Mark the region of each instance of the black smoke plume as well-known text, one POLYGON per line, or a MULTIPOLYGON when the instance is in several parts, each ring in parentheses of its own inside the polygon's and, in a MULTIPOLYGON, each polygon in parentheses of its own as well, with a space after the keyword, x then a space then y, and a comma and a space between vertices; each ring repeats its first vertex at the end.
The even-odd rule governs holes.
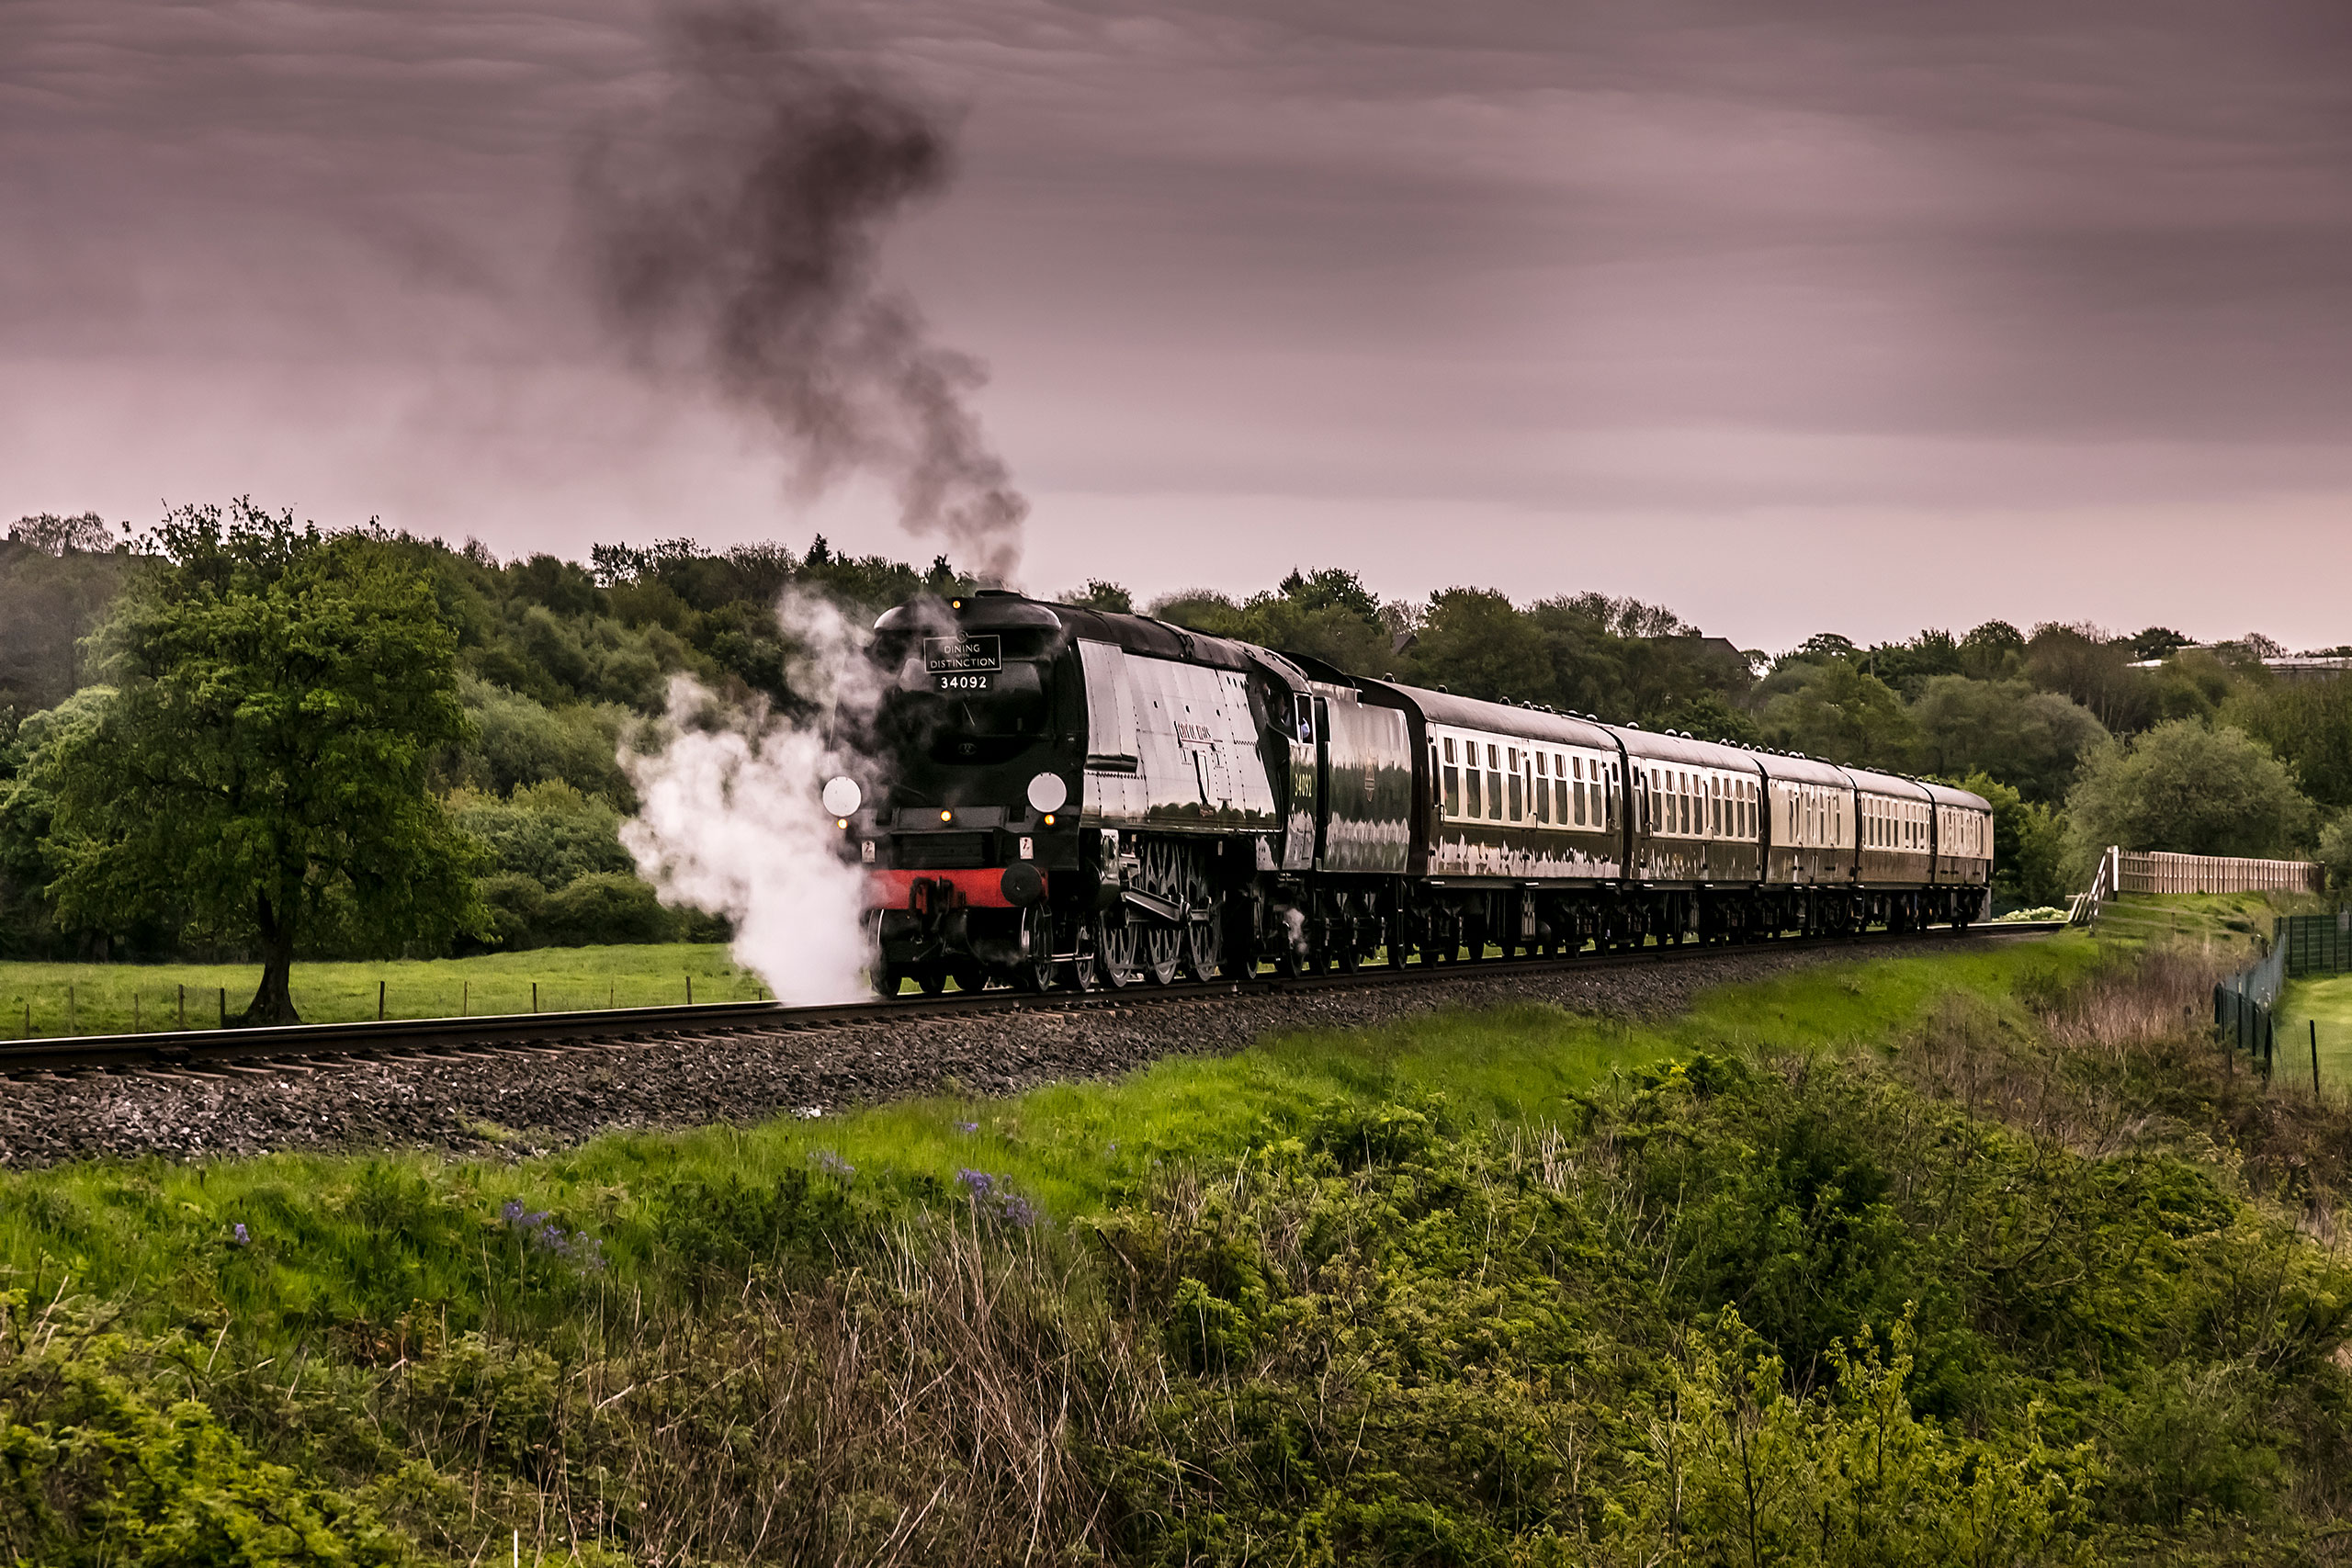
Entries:
POLYGON ((986 378, 979 361, 933 343, 915 304, 876 279, 878 235, 908 204, 943 190, 952 175, 952 142, 939 118, 891 84, 826 60, 782 16, 751 0, 673 8, 664 16, 666 59, 656 101, 639 116, 605 126, 590 144, 579 182, 603 305, 649 362, 710 379, 728 399, 770 419, 808 493, 862 468, 892 483, 910 531, 944 536, 959 564, 1001 580, 1017 567, 1026 505, 965 400, 986 378))

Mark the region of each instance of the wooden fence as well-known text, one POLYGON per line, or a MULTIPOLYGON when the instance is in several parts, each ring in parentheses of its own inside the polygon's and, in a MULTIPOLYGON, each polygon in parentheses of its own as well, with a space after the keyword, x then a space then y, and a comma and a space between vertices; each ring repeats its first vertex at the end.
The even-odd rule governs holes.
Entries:
POLYGON ((2110 886, 2115 892, 2161 894, 2228 893, 2245 891, 2288 891, 2317 893, 2324 890, 2324 868, 2316 863, 2192 855, 2156 852, 2142 852, 2109 850, 2114 864, 2110 886))

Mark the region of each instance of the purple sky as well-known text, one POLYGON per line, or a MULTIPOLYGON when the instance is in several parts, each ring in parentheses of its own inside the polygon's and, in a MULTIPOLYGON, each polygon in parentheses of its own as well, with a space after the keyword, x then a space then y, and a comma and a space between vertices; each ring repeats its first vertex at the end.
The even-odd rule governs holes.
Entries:
MULTIPOLYGON (((959 177, 888 235, 885 274, 992 378, 971 403, 1032 505, 1021 580, 1038 591, 1110 576, 1139 592, 1262 586, 1293 565, 1350 564, 1392 598, 1468 582, 1528 599, 1595 588, 1658 601, 1740 644, 1777 649, 1825 627, 1869 639, 1999 617, 2168 624, 2207 638, 2264 628, 2293 648, 2352 641, 2352 6, 2266 5, 1465 4, 1207 0, 1149 6, 927 0, 802 13, 828 45, 946 109, 957 130, 959 177)), ((773 434, 686 376, 649 377, 599 323, 582 257, 573 175, 586 139, 658 90, 655 13, 625 2, 0 0, 0 514, 92 509, 144 525, 168 502, 250 493, 331 523, 383 519, 511 553, 687 534, 711 545, 770 536, 918 557, 878 483, 798 499, 773 434)))

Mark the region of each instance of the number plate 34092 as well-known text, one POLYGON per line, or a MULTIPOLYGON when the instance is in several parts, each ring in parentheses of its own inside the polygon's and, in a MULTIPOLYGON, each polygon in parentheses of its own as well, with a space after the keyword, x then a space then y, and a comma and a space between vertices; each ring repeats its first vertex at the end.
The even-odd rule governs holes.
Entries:
POLYGON ((964 672, 960 673, 941 673, 934 675, 935 689, 942 692, 985 692, 992 689, 993 674, 986 672, 964 672))

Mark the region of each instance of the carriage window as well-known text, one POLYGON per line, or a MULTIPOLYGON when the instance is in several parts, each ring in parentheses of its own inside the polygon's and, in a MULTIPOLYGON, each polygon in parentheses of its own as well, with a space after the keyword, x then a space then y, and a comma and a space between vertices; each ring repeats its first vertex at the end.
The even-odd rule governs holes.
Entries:
POLYGON ((1478 818, 1484 816, 1481 795, 1481 772, 1474 765, 1464 770, 1466 781, 1466 802, 1464 815, 1470 818, 1478 818))
MULTIPOLYGON (((1498 769, 1490 767, 1487 776, 1487 816, 1490 820, 1501 820, 1504 800, 1503 795, 1502 776, 1498 769)), ((1495 759, 1496 748, 1489 747, 1490 764, 1495 759)), ((1516 774, 1512 779, 1516 784, 1516 774)))
POLYGON ((1516 768, 1516 752, 1512 753, 1514 763, 1513 770, 1509 774, 1509 809, 1507 815, 1509 819, 1515 822, 1521 820, 1524 817, 1523 807, 1522 777, 1516 768))
POLYGON ((1553 820, 1551 785, 1545 765, 1547 758, 1539 752, 1536 757, 1537 776, 1533 783, 1534 813, 1538 822, 1547 824, 1553 820))
POLYGON ((1462 814, 1460 770, 1450 762, 1442 769, 1445 816, 1458 818, 1462 814))

